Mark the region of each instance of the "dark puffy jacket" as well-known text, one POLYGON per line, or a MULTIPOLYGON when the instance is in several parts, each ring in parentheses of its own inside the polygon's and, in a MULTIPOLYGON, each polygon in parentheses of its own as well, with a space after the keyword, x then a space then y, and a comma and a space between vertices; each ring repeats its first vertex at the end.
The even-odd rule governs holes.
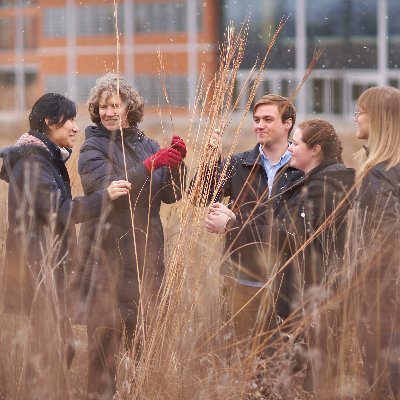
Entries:
POLYGON ((394 394, 400 393, 399 370, 400 366, 399 357, 391 356, 400 352, 400 303, 399 299, 400 263, 400 164, 388 169, 385 161, 373 167, 364 177, 357 195, 355 208, 354 223, 350 234, 356 239, 357 248, 352 248, 356 255, 357 267, 353 276, 354 289, 352 289, 351 298, 356 300, 353 311, 359 337, 360 345, 363 349, 364 362, 366 375, 369 384, 375 386, 381 397, 385 398, 386 378, 394 394))
POLYGON ((181 198, 181 184, 184 180, 184 166, 179 170, 172 171, 166 167, 158 169, 149 175, 143 164, 144 160, 159 150, 159 145, 153 140, 148 138, 135 127, 123 130, 127 174, 126 178, 122 142, 120 131, 112 134, 101 125, 87 127, 85 141, 81 149, 78 166, 85 195, 106 187, 114 180, 126 179, 133 185, 130 194, 132 210, 131 215, 128 196, 114 201, 112 210, 106 219, 91 221, 82 225, 79 238, 80 260, 75 281, 79 283, 81 302, 80 318, 86 319, 91 311, 96 292, 106 290, 116 294, 121 314, 125 319, 135 315, 139 292, 137 274, 151 284, 159 285, 163 276, 164 268, 164 240, 160 214, 161 203, 173 203, 181 198))
MULTIPOLYGON (((273 213, 279 201, 282 190, 292 184, 302 176, 302 172, 286 164, 278 171, 275 177, 271 193, 269 191, 266 174, 260 158, 259 146, 258 144, 251 150, 236 154, 231 157, 220 191, 217 196, 217 201, 223 197, 229 197, 229 203, 230 207, 237 217, 236 226, 240 226, 244 224, 248 227, 264 225, 273 213)), ((229 262, 223 264, 221 273, 238 278, 262 282, 266 279, 265 260, 259 260, 259 248, 253 246, 255 240, 251 229, 236 229, 227 232, 225 247, 225 255, 229 257, 229 262)))
POLYGON ((343 256, 346 233, 346 216, 351 204, 352 195, 350 188, 354 189, 355 173, 354 169, 348 168, 343 164, 328 160, 324 161, 286 189, 282 191, 275 205, 273 218, 264 225, 235 227, 250 235, 258 248, 258 260, 253 256, 253 261, 262 265, 264 260, 261 255, 267 253, 266 246, 273 247, 271 259, 277 259, 280 266, 286 263, 303 245, 307 240, 313 237, 312 241, 290 262, 283 275, 279 275, 279 300, 277 304, 277 310, 281 317, 285 317, 289 314, 293 301, 297 301, 307 288, 314 284, 318 284, 331 273, 335 271, 343 256), (330 216, 333 217, 331 223, 325 225, 320 234, 314 235, 330 216))
POLYGON ((4 277, 4 305, 7 312, 29 314, 36 289, 42 276, 41 264, 46 263, 53 268, 59 296, 63 295, 66 279, 73 266, 77 252, 75 224, 99 216, 105 198, 104 193, 97 192, 87 197, 78 197, 72 200, 69 175, 59 149, 42 133, 31 131, 23 136, 29 141, 10 147, 1 149, 0 154, 3 160, 0 178, 9 183, 8 202, 8 219, 9 227, 7 235, 4 277), (55 230, 50 232, 50 228, 55 230))
MULTIPOLYGON (((346 230, 346 215, 351 205, 351 189, 354 184, 355 170, 333 161, 325 161, 305 175, 290 183, 286 179, 286 187, 277 175, 278 192, 265 205, 264 219, 258 216, 258 223, 238 221, 229 224, 230 229, 229 234, 235 245, 231 246, 232 256, 241 269, 248 266, 247 271, 253 272, 256 265, 264 283, 280 269, 289 260, 289 265, 275 279, 278 295, 276 305, 277 313, 283 318, 288 316, 293 305, 311 284, 319 284, 342 261, 346 230), (290 259, 302 246, 324 223, 331 214, 333 216, 332 223, 326 226, 294 259, 290 259)), ((253 275, 249 274, 247 279, 252 280, 253 275)))

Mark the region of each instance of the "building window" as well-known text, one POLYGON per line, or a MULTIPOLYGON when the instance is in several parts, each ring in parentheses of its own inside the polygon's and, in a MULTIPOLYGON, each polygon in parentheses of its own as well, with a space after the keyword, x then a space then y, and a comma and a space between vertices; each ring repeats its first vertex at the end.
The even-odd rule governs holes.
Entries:
MULTIPOLYGON (((162 89, 161 82, 152 75, 141 75, 136 79, 135 85, 144 99, 146 103, 156 106, 163 106, 167 105, 166 99, 162 89)), ((169 100, 171 106, 187 106, 188 102, 188 85, 187 76, 177 75, 167 75, 165 78, 165 82, 169 100)))
POLYGON ((343 1, 321 0, 317 2, 306 0, 307 52, 307 59, 310 63, 315 48, 324 48, 324 52, 318 63, 318 67, 327 68, 376 68, 377 64, 376 48, 377 22, 377 0, 351 0, 343 1))
POLYGON ((148 32, 179 32, 186 31, 186 12, 187 7, 186 2, 175 2, 171 3, 136 3, 134 9, 134 22, 135 32, 145 33, 148 32))
POLYGON ((55 37, 59 37, 66 36, 66 11, 64 7, 48 7, 50 8, 45 8, 44 13, 44 24, 43 28, 44 36, 48 38, 55 37))
POLYGON ((258 54, 262 59, 266 53, 267 47, 271 39, 274 32, 282 18, 289 17, 284 27, 270 53, 267 62, 269 68, 295 68, 295 0, 269 0, 267 6, 260 6, 260 0, 254 0, 240 1, 234 0, 225 0, 222 8, 223 24, 222 22, 221 42, 226 28, 232 20, 237 29, 239 29, 245 18, 249 18, 249 33, 243 61, 241 67, 247 69, 252 68, 256 60, 258 54))
MULTIPOLYGON (((0 8, 16 7, 16 1, 14 0, 0 0, 0 8)), ((22 0, 22 5, 25 7, 37 6, 38 0, 22 0)))
POLYGON ((400 69, 400 26, 399 22, 400 16, 400 2, 397 0, 387 0, 388 12, 388 20, 389 42, 389 58, 388 62, 389 68, 396 69, 400 69))
MULTIPOLYGON (((107 35, 115 33, 114 6, 109 6, 91 5, 89 6, 81 6, 77 8, 77 34, 80 36, 107 35)), ((121 14, 121 9, 119 9, 119 14, 121 14)))
POLYGON ((15 103, 15 74, 12 72, 0 72, 0 88, 2 95, 0 98, 0 110, 13 110, 15 107, 14 101, 15 103))
POLYGON ((67 83, 66 76, 64 75, 46 75, 44 80, 45 84, 45 91, 48 92, 58 93, 61 94, 66 95, 68 90, 67 89, 67 83))
POLYGON ((24 47, 27 49, 36 49, 38 46, 38 19, 36 16, 30 17, 32 16, 24 16, 23 21, 23 29, 24 47))
POLYGON ((91 90, 94 86, 95 82, 98 77, 98 75, 78 75, 77 77, 76 100, 78 103, 82 103, 86 102, 89 96, 90 89, 91 90))
POLYGON ((14 19, 5 17, 1 17, 3 18, 0 18, 0 50, 9 50, 14 48, 15 46, 15 34, 14 36, 15 28, 14 19))

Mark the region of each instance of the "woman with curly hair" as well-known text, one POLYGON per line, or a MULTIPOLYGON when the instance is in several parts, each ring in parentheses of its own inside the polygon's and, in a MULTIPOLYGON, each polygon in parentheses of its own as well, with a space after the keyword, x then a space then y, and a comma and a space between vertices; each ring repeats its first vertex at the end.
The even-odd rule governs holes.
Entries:
POLYGON ((87 103, 93 125, 87 127, 85 141, 81 149, 78 168, 85 194, 89 194, 108 185, 110 181, 124 178, 132 184, 129 199, 118 201, 106 219, 90 221, 82 225, 80 236, 81 259, 76 281, 79 282, 80 300, 79 317, 88 325, 89 361, 88 391, 93 398, 111 399, 115 393, 116 357, 124 330, 129 344, 133 341, 139 311, 142 317, 150 297, 156 294, 163 278, 164 268, 163 251, 164 243, 160 212, 161 203, 174 203, 181 198, 184 168, 183 159, 186 155, 186 145, 179 136, 173 136, 171 146, 161 149, 159 145, 138 129, 138 123, 142 120, 144 104, 139 94, 123 77, 108 72, 96 81, 87 103))

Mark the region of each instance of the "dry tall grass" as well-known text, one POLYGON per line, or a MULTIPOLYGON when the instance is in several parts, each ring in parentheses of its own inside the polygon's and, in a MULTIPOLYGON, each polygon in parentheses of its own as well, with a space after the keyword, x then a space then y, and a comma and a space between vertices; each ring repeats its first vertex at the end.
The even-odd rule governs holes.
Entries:
MULTIPOLYGON (((202 222, 208 193, 212 187, 208 174, 208 166, 217 160, 218 154, 210 142, 211 133, 217 128, 226 135, 230 132, 230 146, 225 153, 232 154, 240 145, 248 148, 251 140, 242 136, 246 126, 246 117, 264 69, 265 59, 252 71, 246 84, 235 99, 234 94, 235 79, 245 47, 248 26, 244 25, 238 34, 228 29, 225 45, 221 50, 221 67, 215 78, 208 87, 203 76, 199 82, 196 105, 185 136, 191 155, 188 160, 189 176, 197 175, 194 194, 184 196, 181 203, 162 209, 166 241, 165 255, 167 268, 162 290, 150 304, 143 302, 133 350, 117 354, 119 362, 117 399, 254 399, 307 399, 313 396, 303 389, 304 373, 293 374, 293 358, 301 359, 311 352, 320 398, 345 399, 364 398, 368 396, 361 363, 360 348, 354 322, 359 317, 351 306, 355 303, 353 288, 352 273, 370 246, 358 236, 353 236, 347 245, 346 261, 342 269, 334 271, 335 279, 340 279, 341 287, 334 291, 329 285, 318 288, 318 301, 301 303, 296 306, 301 313, 279 325, 286 328, 282 338, 281 328, 262 334, 263 339, 253 343, 239 343, 235 337, 232 322, 228 316, 219 272, 223 237, 205 233, 202 222), (250 92, 249 101, 237 124, 233 124, 233 116, 238 100, 246 92, 250 92), (308 346, 310 342, 306 340, 311 328, 315 337, 322 337, 325 348, 308 346), (260 353, 266 346, 274 348, 274 352, 260 353), (277 331, 281 336, 275 341, 277 331)), ((48 318, 47 307, 57 308, 57 299, 51 289, 51 269, 44 274, 49 280, 48 298, 42 304, 38 314, 44 317, 33 333, 28 318, 2 314, 0 337, 0 399, 17 399, 21 391, 21 386, 29 343, 41 333, 41 348, 49 352, 51 368, 40 385, 34 385, 42 391, 31 398, 62 398, 85 399, 86 373, 86 342, 84 326, 74 326, 74 333, 77 351, 71 370, 60 368, 60 333, 57 319, 48 318), (62 394, 55 395, 62 381, 62 394)), ((6 229, 7 185, 1 181, 0 204, 0 250, 3 255, 6 229)), ((75 195, 80 192, 79 179, 76 169, 78 150, 68 164, 75 195)), ((353 220, 351 225, 362 231, 362 222, 353 220)), ((49 253, 55 248, 49 238, 49 253)), ((51 259, 45 266, 52 268, 51 259)))

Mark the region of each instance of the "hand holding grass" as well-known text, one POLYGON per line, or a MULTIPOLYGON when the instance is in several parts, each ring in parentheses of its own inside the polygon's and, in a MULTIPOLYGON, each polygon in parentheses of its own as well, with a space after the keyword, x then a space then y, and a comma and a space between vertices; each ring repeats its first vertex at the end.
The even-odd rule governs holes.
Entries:
POLYGON ((225 233, 227 224, 229 220, 236 220, 235 214, 227 207, 221 203, 214 203, 209 206, 208 212, 204 222, 205 222, 206 230, 211 233, 225 233))
POLYGON ((131 185, 132 184, 127 181, 123 180, 119 180, 117 181, 113 181, 107 188, 107 192, 109 197, 112 202, 120 197, 128 194, 130 189, 131 189, 131 185))
POLYGON ((219 129, 215 129, 210 138, 209 143, 209 147, 211 147, 213 149, 217 149, 219 154, 222 154, 222 133, 219 129))
POLYGON ((186 145, 182 138, 180 136, 176 135, 172 136, 171 147, 177 150, 181 153, 182 159, 183 159, 186 157, 187 151, 186 145))
POLYGON ((159 150, 154 154, 143 161, 143 163, 149 173, 163 166, 167 166, 173 169, 177 169, 182 161, 182 156, 181 151, 171 147, 163 148, 159 150))

